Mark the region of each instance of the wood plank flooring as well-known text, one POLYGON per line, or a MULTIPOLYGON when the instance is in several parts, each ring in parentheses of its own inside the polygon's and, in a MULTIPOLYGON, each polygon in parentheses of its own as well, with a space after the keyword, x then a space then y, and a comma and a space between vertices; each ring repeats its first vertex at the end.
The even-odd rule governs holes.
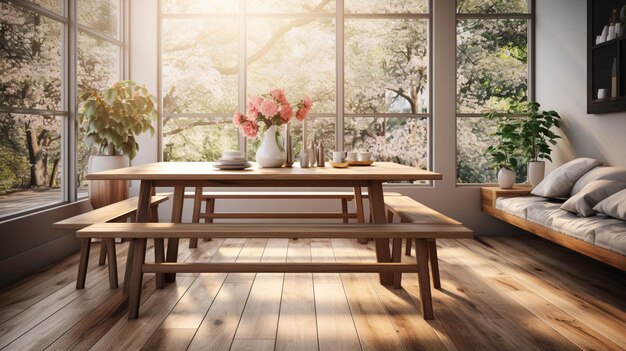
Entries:
MULTIPOLYGON (((402 290, 379 286, 376 274, 183 274, 162 290, 156 290, 154 275, 145 275, 139 320, 128 321, 126 317, 127 302, 122 291, 109 289, 106 266, 97 266, 97 245, 93 245, 86 289, 74 290, 78 255, 69 257, 43 271, 0 291, 0 349, 7 350, 324 350, 626 350, 626 273, 622 272, 539 238, 530 236, 483 237, 475 240, 438 240, 442 290, 433 290, 435 320, 425 322, 421 317, 417 276, 405 273, 402 290)), ((362 245, 352 240, 219 239, 206 242, 201 240, 197 249, 189 249, 186 240, 181 241, 179 260, 190 262, 295 262, 372 261, 375 257, 374 244, 362 245)), ((128 244, 118 244, 119 277, 123 277, 128 244)), ((155 259, 149 242, 147 262, 155 259)), ((402 257, 405 262, 416 262, 414 255, 402 257)))

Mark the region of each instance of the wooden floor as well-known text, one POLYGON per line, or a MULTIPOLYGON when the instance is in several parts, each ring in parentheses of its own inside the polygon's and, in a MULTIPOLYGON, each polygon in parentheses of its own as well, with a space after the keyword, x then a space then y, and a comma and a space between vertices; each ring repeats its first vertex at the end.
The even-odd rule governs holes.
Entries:
MULTIPOLYGON (((79 349, 170 350, 187 349, 220 350, 570 350, 578 349, 617 350, 626 348, 626 274, 535 237, 492 237, 475 240, 438 242, 443 291, 434 291, 435 320, 426 322, 420 316, 417 279, 413 274, 404 274, 404 289, 394 290, 377 285, 377 276, 369 274, 186 274, 162 290, 155 290, 154 276, 146 276, 139 320, 129 321, 126 317, 126 303, 121 290, 109 290, 106 268, 96 266, 98 245, 93 249, 86 289, 74 290, 78 256, 73 256, 0 292, 0 349, 15 350, 39 349, 62 350, 79 349)), ((227 239, 200 243, 198 250, 181 249, 180 260, 189 261, 211 260, 221 262, 371 260, 374 256, 373 245, 360 245, 348 240, 249 240, 227 239)), ((125 266, 126 244, 119 244, 120 277, 125 266)), ((415 257, 404 256, 413 263, 415 257)))

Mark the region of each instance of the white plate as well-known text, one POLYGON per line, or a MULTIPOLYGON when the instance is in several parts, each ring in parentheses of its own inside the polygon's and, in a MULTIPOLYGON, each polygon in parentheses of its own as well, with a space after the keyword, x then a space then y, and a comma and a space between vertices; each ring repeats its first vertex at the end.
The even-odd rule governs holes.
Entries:
POLYGON ((226 165, 241 165, 249 162, 244 158, 238 159, 224 159, 222 158, 217 161, 218 163, 226 165))
POLYGON ((213 165, 217 168, 223 170, 242 170, 248 168, 252 166, 253 165, 248 162, 247 162, 243 164, 231 165, 216 163, 213 165))

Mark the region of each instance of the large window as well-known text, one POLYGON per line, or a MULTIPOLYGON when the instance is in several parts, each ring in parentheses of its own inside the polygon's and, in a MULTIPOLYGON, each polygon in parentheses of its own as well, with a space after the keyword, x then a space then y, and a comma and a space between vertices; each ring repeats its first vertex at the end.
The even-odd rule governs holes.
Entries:
POLYGON ((266 92, 273 88, 284 88, 289 99, 294 102, 305 96, 312 98, 314 107, 306 122, 292 122, 291 131, 297 153, 302 148, 304 140, 321 139, 326 149, 365 150, 372 151, 378 161, 389 160, 429 169, 430 92, 429 69, 430 16, 428 0, 397 1, 329 0, 267 0, 249 1, 215 0, 209 1, 161 0, 160 56, 162 119, 162 154, 164 161, 213 161, 226 149, 246 149, 251 158, 260 141, 243 139, 231 122, 233 111, 244 110, 248 96, 266 92))
MULTIPOLYGON (((473 0, 457 0, 457 182, 462 183, 495 183, 496 170, 490 167, 482 154, 492 142, 489 137, 494 127, 493 123, 484 118, 485 112, 498 111, 510 116, 520 116, 526 101, 532 99, 531 69, 532 55, 532 39, 533 21, 532 0, 497 0, 493 1, 473 0)), ((518 169, 518 180, 525 180, 525 169, 518 169)))
POLYGON ((83 182, 89 150, 83 143, 84 138, 69 137, 71 132, 80 129, 74 127, 77 102, 70 86, 75 80, 81 88, 101 88, 121 78, 122 52, 121 0, 76 1, 40 0, 36 1, 0 1, 0 219, 79 198, 86 195, 83 182), (72 38, 76 39, 76 49, 73 53, 72 38), (77 77, 70 77, 71 72, 77 72, 77 77), (75 15, 77 26, 71 25, 75 15))

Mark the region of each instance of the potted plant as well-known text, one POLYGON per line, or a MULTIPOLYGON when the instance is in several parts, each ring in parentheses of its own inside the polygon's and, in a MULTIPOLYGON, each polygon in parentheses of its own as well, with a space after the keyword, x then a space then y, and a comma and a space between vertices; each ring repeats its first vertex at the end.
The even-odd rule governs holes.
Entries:
MULTIPOLYGON (((82 112, 79 116, 79 120, 82 130, 85 134, 87 144, 97 146, 100 155, 91 155, 88 164, 88 172, 90 173, 119 168, 128 166, 131 159, 135 157, 139 148, 134 136, 149 130, 154 136, 154 128, 152 124, 157 116, 155 98, 150 94, 145 86, 138 86, 134 81, 126 80, 114 84, 100 93, 94 89, 85 89, 80 96, 82 103, 82 112)), ((128 195, 128 181, 95 181, 89 183, 89 189, 90 201, 94 209, 125 199, 128 195)))
POLYGON ((495 131, 489 135, 495 138, 496 143, 487 148, 484 155, 495 169, 498 169, 498 183, 501 188, 506 189, 512 188, 515 183, 516 174, 515 171, 518 165, 519 151, 519 139, 520 119, 511 117, 505 117, 501 114, 497 112, 491 112, 485 116, 491 121, 495 121, 495 131))
POLYGON ((550 129, 555 126, 559 128, 560 115, 554 111, 543 111, 539 110, 540 104, 536 102, 529 102, 526 113, 527 118, 522 120, 519 127, 520 146, 523 160, 528 163, 528 168, 527 179, 529 183, 533 188, 543 180, 545 171, 545 160, 551 161, 550 153, 552 145, 555 145, 557 141, 560 137, 550 129))

